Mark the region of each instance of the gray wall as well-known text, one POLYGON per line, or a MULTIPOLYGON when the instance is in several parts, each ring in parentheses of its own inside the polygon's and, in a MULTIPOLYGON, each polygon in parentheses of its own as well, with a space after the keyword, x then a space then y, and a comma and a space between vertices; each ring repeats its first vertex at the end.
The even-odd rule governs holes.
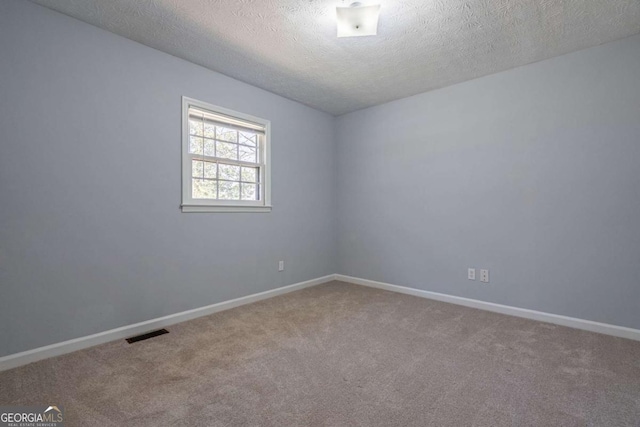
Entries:
POLYGON ((24 1, 1 0, 0 11, 0 356, 150 319, 337 272, 412 287, 632 327, 640 326, 640 36, 342 116, 338 119, 24 1), (269 214, 182 214, 180 210, 180 97, 184 95, 270 119, 273 127, 273 212, 269 214), (466 281, 466 267, 490 268, 491 284, 466 281), (277 273, 279 259, 286 261, 286 271, 277 273))
POLYGON ((342 116, 337 121, 339 212, 339 273, 427 290, 636 328, 640 328, 640 35, 624 40, 342 116), (492 281, 488 284, 466 280, 467 267, 490 268, 492 281))
POLYGON ((1 0, 0 11, 0 356, 5 355, 326 275, 335 272, 335 168, 333 117, 149 48, 22 0, 1 0), (272 196, 274 208, 271 214, 184 214, 180 212, 180 127, 182 94, 272 120, 272 196), (286 271, 277 273, 277 260, 286 260, 286 271))

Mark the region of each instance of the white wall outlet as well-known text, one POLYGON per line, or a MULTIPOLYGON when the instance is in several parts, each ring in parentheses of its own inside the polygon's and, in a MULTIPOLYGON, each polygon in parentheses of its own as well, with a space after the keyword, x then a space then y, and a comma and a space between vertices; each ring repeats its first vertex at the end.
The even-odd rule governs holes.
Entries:
POLYGON ((284 261, 279 261, 278 266, 278 271, 284 271, 284 261))
POLYGON ((471 280, 476 280, 476 270, 473 268, 468 268, 468 279, 471 280))
POLYGON ((487 269, 481 269, 480 272, 480 281, 482 282, 489 283, 489 270, 487 269))

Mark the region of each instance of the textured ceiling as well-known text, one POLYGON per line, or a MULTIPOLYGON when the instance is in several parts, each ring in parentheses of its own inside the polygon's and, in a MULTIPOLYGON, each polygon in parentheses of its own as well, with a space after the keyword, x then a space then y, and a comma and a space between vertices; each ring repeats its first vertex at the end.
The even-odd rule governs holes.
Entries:
POLYGON ((262 88, 336 115, 419 93, 640 33, 640 0, 379 0, 382 5, 377 37, 336 38, 335 5, 347 5, 338 0, 33 0, 37 3, 152 47, 262 88))

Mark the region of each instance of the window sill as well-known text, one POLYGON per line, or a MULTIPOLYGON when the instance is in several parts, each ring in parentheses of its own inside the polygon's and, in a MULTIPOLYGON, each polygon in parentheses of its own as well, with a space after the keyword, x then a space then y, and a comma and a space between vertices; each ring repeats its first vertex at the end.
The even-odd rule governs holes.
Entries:
POLYGON ((232 213, 266 213, 271 212, 272 206, 213 206, 191 205, 182 205, 181 208, 183 213, 225 213, 223 212, 232 213))

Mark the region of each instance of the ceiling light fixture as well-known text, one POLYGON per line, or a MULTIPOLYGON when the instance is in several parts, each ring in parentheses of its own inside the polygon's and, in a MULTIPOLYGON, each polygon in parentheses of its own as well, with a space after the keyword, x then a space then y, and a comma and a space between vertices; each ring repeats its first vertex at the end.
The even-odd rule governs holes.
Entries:
POLYGON ((338 6, 336 9, 337 29, 337 37, 351 37, 377 35, 377 30, 380 6, 379 4, 373 5, 363 5, 358 2, 356 2, 347 7, 338 6))

